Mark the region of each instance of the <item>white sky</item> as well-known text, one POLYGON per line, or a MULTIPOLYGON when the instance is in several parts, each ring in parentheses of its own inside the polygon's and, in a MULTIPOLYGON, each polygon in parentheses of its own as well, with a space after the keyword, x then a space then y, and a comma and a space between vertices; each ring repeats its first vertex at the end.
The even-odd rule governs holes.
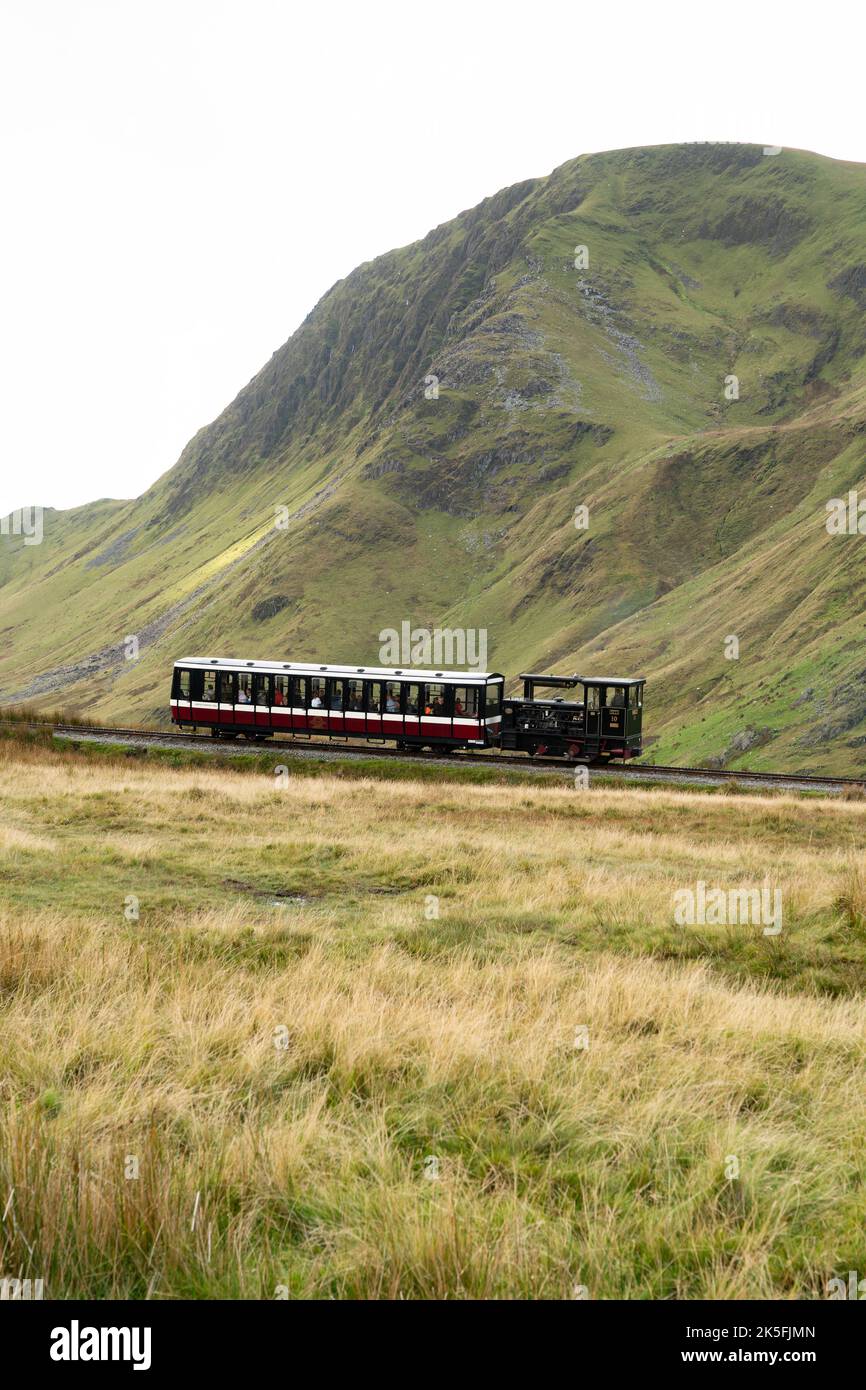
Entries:
POLYGON ((857 3, 727 5, 666 0, 601 5, 503 0, 295 3, 284 0, 0 0, 0 513, 34 504, 66 507, 104 496, 135 496, 172 464, 191 435, 219 412, 297 326, 319 297, 358 263, 410 241, 507 184, 542 174, 579 153, 643 144, 714 139, 798 146, 845 159, 866 161, 862 78, 864 22, 857 3))

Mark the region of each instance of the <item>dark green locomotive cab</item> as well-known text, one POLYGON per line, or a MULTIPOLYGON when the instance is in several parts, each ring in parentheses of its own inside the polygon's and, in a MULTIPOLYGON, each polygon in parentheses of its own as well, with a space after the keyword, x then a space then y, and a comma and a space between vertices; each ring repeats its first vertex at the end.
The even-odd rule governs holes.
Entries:
POLYGON ((527 673, 520 676, 524 686, 523 697, 504 697, 502 712, 501 748, 524 751, 531 755, 560 755, 568 758, 603 763, 613 758, 630 759, 642 753, 642 715, 644 678, 562 676, 527 673), (536 695, 536 687, 574 690, 574 698, 543 698, 536 695))

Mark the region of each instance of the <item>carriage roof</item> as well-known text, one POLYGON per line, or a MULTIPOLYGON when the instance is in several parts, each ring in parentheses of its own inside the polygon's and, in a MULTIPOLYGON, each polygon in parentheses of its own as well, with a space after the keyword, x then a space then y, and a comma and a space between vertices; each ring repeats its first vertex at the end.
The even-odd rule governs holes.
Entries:
POLYGON ((350 678, 357 677, 381 680, 393 679, 419 682, 436 681, 452 682, 456 684, 481 684, 493 680, 503 680, 501 674, 493 672, 428 670, 412 668, 389 668, 328 665, 271 661, 249 661, 232 658, 208 658, 192 657, 176 660, 174 666, 189 669, 215 668, 233 671, 250 671, 273 674, 287 672, 291 674, 327 677, 350 678))

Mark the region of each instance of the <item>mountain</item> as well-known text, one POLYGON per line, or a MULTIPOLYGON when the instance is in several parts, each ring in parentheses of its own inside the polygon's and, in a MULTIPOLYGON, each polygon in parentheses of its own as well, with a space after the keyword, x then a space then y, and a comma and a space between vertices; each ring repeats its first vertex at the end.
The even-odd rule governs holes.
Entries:
POLYGON ((373 664, 384 628, 486 628, 491 669, 619 670, 648 677, 645 725, 658 761, 717 759, 732 766, 863 772, 866 761, 865 536, 829 533, 827 503, 866 489, 866 169, 806 152, 699 143, 582 156, 543 177, 504 190, 410 245, 361 266, 326 293, 301 326, 217 420, 194 436, 175 466, 140 498, 45 513, 42 545, 0 536, 0 699, 136 720, 165 720, 170 662, 190 652, 373 664), (129 634, 139 637, 139 660, 124 657, 129 634))

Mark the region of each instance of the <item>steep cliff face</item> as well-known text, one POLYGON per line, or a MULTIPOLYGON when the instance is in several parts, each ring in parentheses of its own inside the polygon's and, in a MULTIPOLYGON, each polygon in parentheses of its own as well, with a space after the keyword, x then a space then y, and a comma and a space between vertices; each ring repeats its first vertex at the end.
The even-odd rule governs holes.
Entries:
POLYGON ((630 150, 579 158, 544 178, 507 189, 412 245, 360 267, 333 288, 218 420, 195 435, 174 468, 139 500, 47 514, 42 546, 0 538, 0 697, 93 707, 102 715, 148 718, 164 715, 167 670, 175 656, 194 650, 370 662, 384 627, 454 625, 486 628, 491 663, 508 673, 543 664, 570 669, 617 665, 648 676, 648 722, 661 757, 721 758, 736 766, 864 768, 864 535, 828 533, 826 503, 860 486, 864 498, 863 432, 866 427, 866 172, 808 154, 746 146, 697 145, 630 150), (139 637, 140 658, 125 660, 123 638, 139 637))

